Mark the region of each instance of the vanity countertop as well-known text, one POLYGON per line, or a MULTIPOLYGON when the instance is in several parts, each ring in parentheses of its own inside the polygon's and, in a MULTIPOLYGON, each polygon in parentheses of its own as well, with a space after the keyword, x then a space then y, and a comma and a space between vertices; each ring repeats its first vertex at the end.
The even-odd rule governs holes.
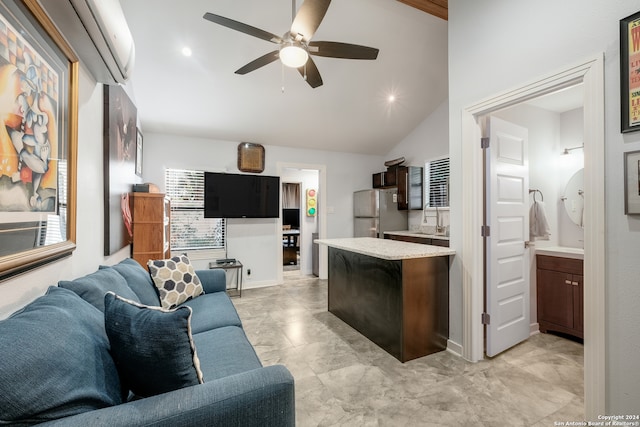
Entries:
POLYGON ((566 258, 579 259, 584 260, 584 249, 580 248, 567 247, 555 246, 550 247, 540 247, 535 249, 536 255, 543 255, 561 257, 566 258))
POLYGON ((357 238, 327 239, 314 240, 316 243, 340 249, 387 260, 397 260, 454 255, 456 251, 446 247, 436 246, 385 239, 365 237, 359 237, 357 238))
POLYGON ((403 236, 434 239, 445 240, 449 240, 449 236, 438 234, 428 234, 415 231, 401 230, 403 231, 385 231, 384 234, 403 236))

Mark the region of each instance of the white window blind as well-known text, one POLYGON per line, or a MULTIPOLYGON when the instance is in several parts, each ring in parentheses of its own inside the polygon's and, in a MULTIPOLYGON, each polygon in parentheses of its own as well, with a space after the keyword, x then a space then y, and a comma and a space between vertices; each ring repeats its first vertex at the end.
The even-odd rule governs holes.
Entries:
POLYGON ((445 158, 439 159, 426 162, 425 167, 425 194, 427 197, 427 207, 449 207, 449 180, 450 166, 449 157, 445 158))
POLYGON ((224 219, 214 218, 204 218, 204 172, 195 170, 165 169, 165 184, 166 194, 170 197, 171 205, 171 250, 212 249, 221 249, 225 247, 226 233, 226 224, 224 219))

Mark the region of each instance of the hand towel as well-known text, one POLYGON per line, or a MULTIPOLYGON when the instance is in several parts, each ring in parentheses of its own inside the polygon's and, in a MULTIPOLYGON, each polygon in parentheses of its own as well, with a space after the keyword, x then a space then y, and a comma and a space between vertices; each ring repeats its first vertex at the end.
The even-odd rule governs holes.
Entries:
POLYGON ((536 239, 541 240, 549 240, 551 231, 547 220, 545 210, 542 202, 534 201, 530 209, 530 238, 532 241, 536 239))

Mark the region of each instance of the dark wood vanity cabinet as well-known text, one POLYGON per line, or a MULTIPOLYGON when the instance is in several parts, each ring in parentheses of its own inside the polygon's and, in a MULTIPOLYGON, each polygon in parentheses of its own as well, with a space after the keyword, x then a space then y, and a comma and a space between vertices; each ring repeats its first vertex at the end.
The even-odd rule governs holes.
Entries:
POLYGON ((555 331, 578 337, 583 339, 583 260, 543 255, 536 255, 537 265, 537 313, 540 332, 555 331))

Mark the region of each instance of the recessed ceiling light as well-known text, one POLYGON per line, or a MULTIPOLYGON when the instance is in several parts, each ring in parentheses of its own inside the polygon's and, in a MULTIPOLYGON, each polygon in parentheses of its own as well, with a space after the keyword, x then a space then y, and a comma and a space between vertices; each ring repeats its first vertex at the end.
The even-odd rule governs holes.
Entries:
POLYGON ((395 95, 391 94, 389 96, 388 94, 387 101, 390 103, 394 103, 396 99, 395 95))
POLYGON ((182 54, 187 57, 190 57, 192 54, 192 49, 186 46, 182 48, 182 54))

